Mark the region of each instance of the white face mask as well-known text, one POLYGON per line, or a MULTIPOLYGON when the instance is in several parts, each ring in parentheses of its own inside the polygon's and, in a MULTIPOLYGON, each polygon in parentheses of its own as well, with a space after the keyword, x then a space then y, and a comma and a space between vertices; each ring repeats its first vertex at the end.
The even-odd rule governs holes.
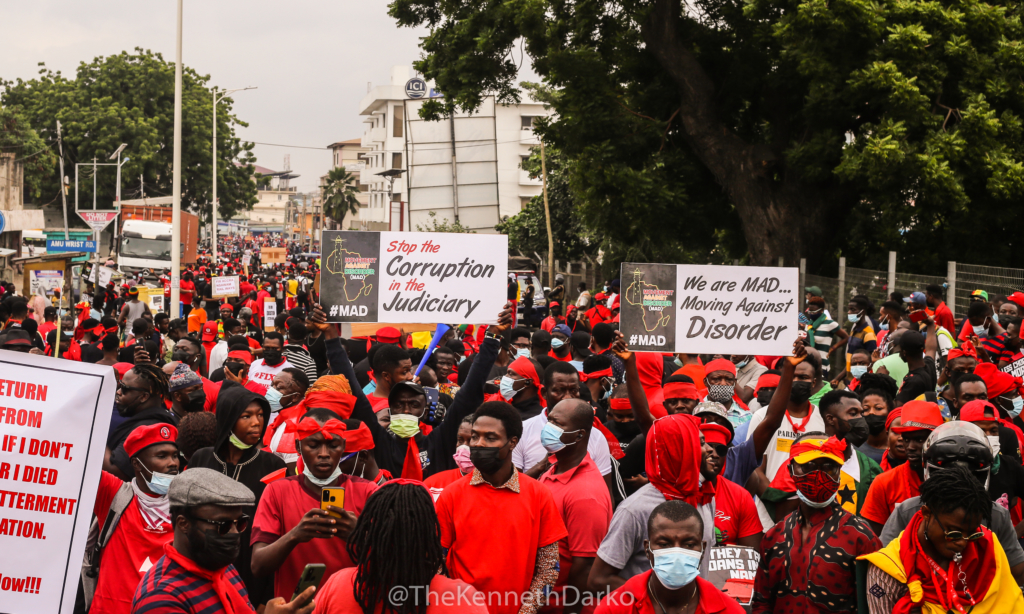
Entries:
POLYGON ((322 488, 328 486, 341 476, 342 472, 340 466, 336 467, 333 473, 327 478, 322 480, 314 476, 309 470, 308 466, 304 466, 303 470, 303 474, 307 480, 316 486, 322 488))
POLYGON ((986 436, 993 450, 993 455, 998 455, 1001 449, 1001 445, 999 436, 986 436))

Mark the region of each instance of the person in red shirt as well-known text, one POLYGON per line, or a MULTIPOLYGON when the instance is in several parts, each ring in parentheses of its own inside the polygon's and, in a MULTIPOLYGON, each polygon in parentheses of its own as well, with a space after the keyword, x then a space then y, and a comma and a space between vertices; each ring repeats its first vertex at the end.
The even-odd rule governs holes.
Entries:
POLYGON ((868 522, 876 535, 881 534, 882 529, 897 504, 907 499, 920 496, 920 488, 923 478, 923 447, 925 441, 932 431, 944 422, 939 406, 934 403, 914 400, 904 404, 901 409, 901 425, 892 427, 892 431, 900 433, 906 449, 907 461, 899 466, 879 474, 874 480, 869 489, 860 513, 868 522))
POLYGON ((620 587, 603 598, 596 607, 596 614, 663 614, 669 612, 692 612, 696 614, 740 614, 745 611, 736 601, 699 576, 700 560, 705 555, 703 541, 704 530, 703 521, 696 508, 682 501, 672 500, 661 504, 654 508, 647 521, 648 539, 644 540, 646 555, 652 569, 633 577, 620 587))
POLYGON ((330 577, 317 593, 314 614, 344 614, 373 611, 385 602, 393 609, 405 608, 429 614, 489 614, 485 596, 464 582, 446 577, 438 571, 443 568, 445 558, 438 533, 437 517, 430 497, 422 483, 404 479, 390 482, 370 496, 359 520, 349 536, 356 566, 342 570, 330 577))
POLYGON ((375 350, 372 365, 376 387, 372 394, 367 396, 375 413, 383 411, 389 407, 388 400, 392 387, 399 383, 412 380, 414 375, 412 361, 407 351, 396 345, 382 344, 375 350))
POLYGON ((173 425, 160 423, 141 426, 134 429, 123 444, 134 472, 134 479, 127 484, 108 472, 102 472, 93 511, 102 526, 108 517, 113 502, 121 488, 130 488, 135 494, 123 511, 102 553, 95 591, 89 611, 93 614, 124 614, 130 610, 134 593, 143 576, 163 555, 164 544, 170 543, 174 537, 167 494, 169 485, 179 469, 177 430, 173 425))
POLYGON ((48 333, 58 328, 57 319, 57 311, 56 307, 50 306, 44 307, 43 315, 44 321, 38 327, 37 331, 44 340, 47 337, 48 333))
POLYGON ((952 312, 943 300, 944 290, 942 286, 933 284, 926 286, 925 292, 927 308, 934 310, 934 320, 937 325, 943 327, 952 334, 955 330, 955 320, 952 312))
POLYGON ((762 524, 752 497, 746 489, 723 477, 726 455, 733 436, 730 429, 720 424, 704 423, 699 428, 704 440, 703 473, 706 479, 712 481, 715 487, 715 529, 716 545, 737 545, 758 548, 763 536, 762 524))
POLYGON ((256 287, 250 281, 248 277, 242 275, 240 282, 240 295, 243 297, 247 297, 251 293, 257 291, 256 287))
POLYGON ((179 299, 183 306, 183 316, 187 316, 191 310, 193 295, 195 288, 193 281, 193 275, 191 271, 186 271, 182 276, 180 283, 179 294, 179 299))
POLYGON ((558 402, 547 414, 547 422, 541 433, 541 441, 547 452, 556 458, 554 465, 540 477, 539 481, 550 490, 557 509, 568 531, 568 536, 559 541, 559 572, 557 580, 542 612, 592 613, 594 597, 587 588, 587 580, 599 547, 607 531, 612 515, 612 503, 603 477, 587 451, 594 420, 594 411, 588 402, 574 397, 558 402), (572 591, 564 592, 567 587, 573 587, 572 591))
POLYGON ((543 599, 544 588, 557 580, 558 542, 569 535, 549 491, 535 480, 517 471, 512 463, 512 451, 522 435, 522 421, 514 407, 501 401, 484 402, 477 411, 473 422, 470 452, 474 470, 469 479, 461 479, 445 488, 436 503, 442 546, 448 549, 447 564, 450 577, 468 582, 491 599, 490 614, 534 614, 543 599), (494 513, 481 513, 482 510, 500 510, 500 517, 494 513), (528 591, 533 597, 520 600, 528 591))
POLYGON ((430 492, 435 502, 446 487, 468 475, 473 471, 473 465, 470 458, 470 449, 469 445, 472 433, 473 414, 464 418, 460 424, 457 434, 457 449, 453 457, 457 465, 455 469, 448 470, 433 474, 424 480, 424 484, 430 492))
POLYGON ((571 346, 570 342, 572 333, 567 325, 559 323, 550 330, 551 336, 551 345, 552 349, 548 355, 553 358, 560 361, 567 362, 572 361, 571 346))
POLYGON ((325 578, 354 564, 347 551, 346 541, 369 497, 378 487, 367 480, 343 474, 338 466, 346 448, 344 434, 347 430, 339 415, 328 409, 312 408, 294 425, 302 466, 299 474, 274 481, 265 490, 257 508, 252 531, 252 572, 257 578, 275 573, 274 595, 288 599, 293 594, 305 565, 311 561, 326 565, 325 578), (324 487, 338 487, 346 489, 342 508, 331 506, 330 512, 320 509, 321 492, 324 487))

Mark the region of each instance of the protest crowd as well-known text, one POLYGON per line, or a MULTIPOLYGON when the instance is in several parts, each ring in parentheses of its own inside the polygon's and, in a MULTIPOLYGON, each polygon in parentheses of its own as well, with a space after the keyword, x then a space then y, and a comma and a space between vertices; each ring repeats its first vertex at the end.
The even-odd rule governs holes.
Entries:
POLYGON ((1024 431, 1021 332, 1024 292, 998 298, 978 290, 965 314, 954 314, 935 285, 879 305, 855 295, 839 314, 829 314, 819 288, 807 287, 788 356, 631 352, 619 328, 620 282, 569 288, 557 277, 537 318, 533 286, 509 277, 504 310, 479 315, 482 324, 445 327, 444 333, 381 324, 372 334, 343 336, 318 299, 321 260, 276 237, 225 237, 217 262, 204 253, 181 274, 181 308, 157 310, 139 299, 140 286, 159 277, 169 290, 168 272, 152 271, 88 290, 66 318, 42 296, 20 296, 6 283, 0 306, 0 354, 24 352, 110 367, 118 382, 75 609, 93 614, 388 613, 837 613, 1024 613, 1024 431), (214 278, 239 275, 237 296, 214 298, 214 278), (285 263, 262 262, 260 249, 286 247, 285 263), (846 365, 830 365, 829 356, 845 356, 846 365))

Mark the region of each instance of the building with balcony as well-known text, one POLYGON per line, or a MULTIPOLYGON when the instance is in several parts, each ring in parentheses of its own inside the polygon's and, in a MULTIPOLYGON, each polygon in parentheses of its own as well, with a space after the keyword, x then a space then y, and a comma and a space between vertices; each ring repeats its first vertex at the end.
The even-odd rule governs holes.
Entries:
MULTIPOLYGON (((342 167, 356 179, 356 186, 359 191, 357 198, 359 202, 359 209, 355 214, 347 213, 341 222, 329 218, 325 220, 325 227, 329 229, 364 230, 382 230, 380 222, 372 228, 365 212, 369 206, 370 198, 370 184, 359 181, 366 166, 366 153, 370 150, 362 145, 362 137, 350 140, 337 142, 328 146, 332 151, 332 169, 342 167)), ((321 194, 327 179, 327 174, 320 177, 321 194)))
POLYGON ((300 176, 290 171, 290 160, 285 156, 285 171, 277 171, 254 164, 254 180, 257 184, 257 202, 252 209, 239 211, 229 222, 220 224, 220 232, 229 232, 229 228, 243 228, 251 231, 282 232, 284 228, 286 204, 296 196, 297 188, 290 186, 290 180, 300 176))
POLYGON ((538 142, 532 130, 534 118, 551 114, 542 104, 526 97, 519 105, 505 106, 497 104, 493 96, 486 96, 480 108, 472 114, 459 113, 453 118, 429 123, 419 118, 419 109, 428 98, 442 95, 431 85, 417 77, 409 66, 394 66, 388 84, 372 87, 360 103, 359 114, 364 117, 365 131, 360 141, 365 166, 360 169, 360 184, 368 187, 367 209, 360 211, 360 220, 377 223, 392 230, 414 230, 429 223, 432 212, 436 221, 456 221, 478 232, 494 232, 494 227, 504 219, 518 213, 529 199, 541 193, 541 181, 530 179, 521 168, 521 162, 538 142))

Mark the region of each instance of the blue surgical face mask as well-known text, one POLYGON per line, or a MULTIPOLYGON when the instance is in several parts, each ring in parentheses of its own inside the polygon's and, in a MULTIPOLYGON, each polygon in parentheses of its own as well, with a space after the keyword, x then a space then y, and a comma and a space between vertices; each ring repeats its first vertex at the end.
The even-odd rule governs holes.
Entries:
POLYGON ((613 387, 609 386, 608 388, 604 389, 604 392, 601 398, 601 400, 606 400, 610 399, 613 389, 613 387))
MULTIPOLYGON (((541 444, 548 453, 556 453, 569 445, 573 445, 576 443, 568 444, 561 441, 561 437, 566 431, 552 423, 548 422, 542 429, 541 434, 541 444)), ((569 432, 575 434, 578 430, 569 432)))
POLYGON ((984 325, 978 326, 972 326, 973 331, 975 336, 982 337, 987 333, 987 329, 984 325))
POLYGON ((1009 413, 1011 418, 1015 418, 1020 415, 1024 406, 1024 398, 1018 396, 1018 397, 1012 399, 1013 408, 1009 413))
POLYGON ((146 484, 150 491, 157 495, 162 496, 167 494, 170 485, 175 476, 172 474, 166 474, 152 471, 139 460, 141 466, 151 473, 151 480, 146 480, 146 484))
POLYGON ((836 498, 838 494, 837 490, 827 501, 821 502, 815 502, 809 499, 801 492, 797 489, 797 493, 799 500, 805 503, 809 506, 816 509, 822 509, 830 506, 836 498))
POLYGON ((271 386, 266 390, 265 396, 270 406, 272 412, 279 412, 282 408, 281 403, 282 395, 280 392, 271 386))
POLYGON ((506 401, 511 401, 517 393, 513 386, 516 380, 506 375, 501 378, 499 386, 500 393, 506 401))
POLYGON ((527 348, 522 348, 517 350, 516 354, 516 358, 531 358, 531 350, 527 348))
POLYGON ((993 322, 998 323, 999 321, 999 314, 993 314, 992 318, 993 322))
POLYGON ((553 338, 551 342, 551 344, 552 348, 557 350, 558 349, 562 348, 564 344, 563 340, 557 338, 553 338))
POLYGON ((884 330, 885 331, 889 330, 889 325, 888 321, 885 321, 879 324, 881 325, 879 326, 880 330, 884 330))
POLYGON ((860 318, 860 314, 847 314, 848 320, 849 322, 854 323, 858 322, 860 318))
POLYGON ((667 588, 671 590, 677 590, 692 583, 699 574, 702 552, 679 548, 665 548, 656 550, 650 550, 654 560, 653 569, 659 581, 667 588))
POLYGON ((749 359, 746 359, 738 363, 735 363, 736 368, 739 369, 743 368, 745 366, 749 363, 749 359))
POLYGON ((464 355, 462 356, 461 356, 459 360, 459 364, 460 364, 466 360, 466 356, 464 355))
POLYGON ((858 380, 862 378, 867 372, 869 366, 863 365, 855 365, 850 367, 850 372, 853 377, 858 380))
POLYGON ((303 470, 303 474, 306 479, 317 487, 322 488, 330 485, 342 475, 342 472, 339 464, 328 478, 322 480, 314 476, 310 471, 308 466, 304 466, 303 470))

